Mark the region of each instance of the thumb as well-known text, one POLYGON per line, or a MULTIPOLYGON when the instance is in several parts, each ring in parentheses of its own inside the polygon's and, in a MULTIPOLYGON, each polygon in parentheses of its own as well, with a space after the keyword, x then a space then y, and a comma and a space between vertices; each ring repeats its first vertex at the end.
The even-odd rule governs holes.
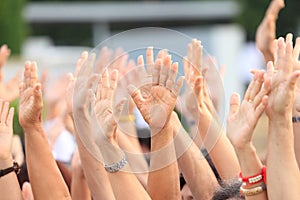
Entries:
POLYGON ((37 106, 38 105, 42 104, 43 100, 42 99, 42 94, 41 85, 42 84, 38 83, 34 86, 34 102, 37 106))
POLYGON ((288 81, 288 85, 289 89, 293 91, 295 87, 296 81, 297 83, 298 78, 300 75, 300 70, 296 70, 298 71, 293 72, 289 78, 288 81))
POLYGON ((129 92, 129 93, 136 105, 140 105, 144 100, 139 89, 134 86, 135 85, 130 84, 127 88, 129 92))

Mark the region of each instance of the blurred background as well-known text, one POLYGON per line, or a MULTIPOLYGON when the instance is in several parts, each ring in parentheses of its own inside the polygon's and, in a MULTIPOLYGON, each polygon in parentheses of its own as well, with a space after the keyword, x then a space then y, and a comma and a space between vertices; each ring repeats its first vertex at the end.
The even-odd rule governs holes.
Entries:
MULTIPOLYGON (((7 44, 12 51, 13 56, 9 60, 5 71, 7 80, 19 69, 23 67, 23 62, 28 59, 37 61, 40 69, 46 69, 49 73, 49 80, 66 72, 72 71, 78 58, 83 50, 91 50, 102 41, 111 36, 126 30, 142 27, 163 27, 178 31, 192 38, 197 38, 201 40, 205 49, 217 59, 218 63, 226 66, 224 81, 226 100, 232 92, 238 92, 242 94, 244 86, 251 77, 247 71, 251 68, 261 68, 265 66, 261 56, 256 50, 254 43, 256 30, 271 0, 208 0, 162 1, 138 0, 134 1, 68 0, 0 0, 0 44, 7 44)), ((281 36, 289 32, 299 35, 300 25, 299 16, 300 0, 287 0, 285 8, 280 13, 277 25, 277 36, 281 36)), ((166 40, 158 35, 153 36, 162 44, 178 43, 171 38, 166 40)), ((143 39, 143 34, 132 37, 124 38, 124 43, 131 44, 137 39, 143 39)), ((182 45, 183 53, 186 49, 186 45, 182 45)))

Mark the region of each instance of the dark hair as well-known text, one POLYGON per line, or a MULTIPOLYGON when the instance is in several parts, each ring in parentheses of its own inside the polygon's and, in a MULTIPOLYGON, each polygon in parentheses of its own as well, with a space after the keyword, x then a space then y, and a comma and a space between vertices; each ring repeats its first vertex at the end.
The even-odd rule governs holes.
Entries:
POLYGON ((234 179, 230 180, 224 181, 221 183, 221 187, 217 189, 214 193, 212 200, 230 200, 228 199, 235 200, 243 200, 245 199, 243 195, 242 197, 240 194, 240 186, 243 184, 237 179, 234 179))

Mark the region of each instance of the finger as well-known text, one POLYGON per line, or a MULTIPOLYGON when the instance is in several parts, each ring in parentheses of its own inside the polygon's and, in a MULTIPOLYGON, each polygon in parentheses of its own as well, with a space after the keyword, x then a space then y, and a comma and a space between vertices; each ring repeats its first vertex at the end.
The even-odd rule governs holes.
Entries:
POLYGON ((146 76, 147 73, 145 68, 144 65, 144 59, 142 55, 140 55, 137 60, 138 66, 137 66, 138 68, 137 69, 139 80, 143 80, 146 76))
POLYGON ((88 57, 88 53, 87 51, 83 51, 80 58, 78 60, 76 64, 76 67, 74 72, 74 76, 75 78, 78 77, 79 71, 80 73, 81 68, 85 62, 86 62, 88 57))
POLYGON ((82 65, 80 68, 80 72, 79 72, 77 77, 84 77, 84 76, 88 77, 91 73, 94 66, 95 61, 96 57, 96 54, 95 53, 91 53, 86 60, 82 65))
POLYGON ((38 77, 37 66, 36 62, 32 62, 31 64, 30 79, 30 87, 34 87, 38 81, 38 77))
POLYGON ((159 76, 159 85, 164 86, 166 85, 166 82, 168 78, 168 74, 171 67, 171 55, 169 55, 165 57, 163 61, 163 66, 162 64, 159 76))
POLYGON ((110 89, 109 82, 109 76, 107 68, 106 68, 103 73, 102 76, 102 83, 101 94, 100 99, 106 99, 108 97, 109 87, 110 89))
POLYGON ((283 8, 284 8, 284 1, 282 0, 275 0, 271 1, 271 2, 266 12, 266 15, 271 15, 277 18, 280 10, 283 8))
POLYGON ((139 89, 137 89, 134 85, 130 84, 127 88, 129 92, 130 95, 135 103, 138 107, 144 102, 144 100, 139 89))
POLYGON ((204 97, 203 96, 204 82, 204 78, 203 76, 199 76, 195 79, 194 88, 194 92, 197 97, 198 102, 200 106, 202 105, 204 97))
POLYGON ((24 83, 24 89, 28 88, 29 86, 30 88, 30 81, 31 69, 30 65, 31 67, 31 63, 30 61, 26 61, 24 67, 25 68, 23 81, 24 83))
POLYGON ((102 81, 102 76, 101 73, 98 77, 97 82, 97 86, 95 94, 96 92, 96 98, 97 100, 101 99, 101 95, 102 81))
POLYGON ((274 65, 272 61, 269 61, 267 64, 267 77, 272 77, 274 73, 274 69, 275 71, 274 66, 274 65))
POLYGON ((177 81, 176 85, 173 91, 173 92, 176 96, 176 98, 179 94, 183 85, 184 77, 182 76, 181 75, 177 81))
POLYGON ((293 40, 292 42, 293 35, 290 33, 286 36, 287 40, 286 38, 285 55, 285 64, 283 68, 284 71, 288 74, 290 74, 293 70, 293 40))
POLYGON ((277 56, 277 61, 275 63, 275 69, 280 70, 284 68, 285 62, 285 51, 286 45, 283 38, 281 36, 278 40, 277 45, 277 52, 275 53, 277 56))
POLYGON ((25 89, 25 83, 23 82, 21 82, 19 86, 19 95, 21 96, 23 93, 25 89))
POLYGON ((148 47, 146 53, 146 65, 147 65, 146 67, 149 74, 152 74, 153 73, 154 63, 153 47, 148 47))
POLYGON ((174 85, 178 72, 178 63, 176 62, 174 63, 173 63, 170 70, 169 71, 168 79, 166 83, 166 87, 171 91, 173 90, 171 89, 175 86, 174 85))
POLYGON ((6 125, 9 127, 12 127, 13 125, 14 110, 14 107, 11 107, 9 110, 8 116, 6 121, 6 125))
POLYGON ((162 60, 161 59, 157 59, 154 66, 152 80, 153 85, 157 85, 159 84, 159 80, 160 72, 162 64, 162 60))
POLYGON ((91 89, 89 89, 88 92, 88 97, 90 104, 91 102, 91 107, 94 112, 95 110, 94 111, 95 108, 95 102, 100 99, 96 99, 96 97, 94 91, 91 89))
POLYGON ((249 100, 253 100, 254 99, 250 99, 250 95, 254 86, 255 82, 257 78, 257 73, 255 73, 252 79, 252 80, 249 85, 246 91, 244 98, 244 100, 249 101, 249 100))
POLYGON ((1 123, 6 123, 6 121, 8 113, 9 107, 9 103, 8 102, 4 102, 4 103, 1 114, 1 123))
POLYGON ((114 93, 117 86, 118 76, 118 72, 117 70, 113 70, 110 76, 110 88, 108 92, 108 97, 106 98, 111 99, 112 99, 114 93))
POLYGON ((260 90, 261 92, 261 88, 264 81, 264 71, 261 70, 257 72, 256 80, 254 82, 253 87, 250 93, 250 99, 253 100, 254 100, 254 99, 259 92, 260 90))
POLYGON ((293 52, 293 55, 294 61, 298 61, 299 60, 300 48, 300 37, 297 37, 293 52))
POLYGON ((41 85, 42 84, 38 83, 34 86, 34 104, 37 105, 42 105, 43 100, 42 99, 42 94, 41 85))
POLYGON ((184 73, 185 78, 188 84, 190 84, 190 65, 189 61, 187 57, 184 57, 183 59, 184 73))
POLYGON ((253 105, 255 109, 262 101, 262 100, 264 97, 265 96, 270 92, 271 86, 271 79, 269 78, 267 78, 264 82, 263 88, 260 91, 255 97, 253 101, 253 105))
POLYGON ((239 109, 240 105, 240 98, 239 94, 235 93, 233 93, 230 98, 230 102, 229 115, 233 115, 237 113, 239 109))
POLYGON ((265 109, 267 105, 268 100, 268 96, 266 95, 265 94, 261 100, 260 104, 256 107, 254 115, 256 116, 256 119, 259 119, 265 110, 265 109))
POLYGON ((114 107, 114 112, 113 110, 114 116, 118 119, 120 116, 122 111, 127 100, 128 99, 124 98, 115 106, 114 107))
POLYGON ((201 41, 197 40, 198 39, 193 39, 192 43, 193 45, 193 66, 201 72, 202 71, 201 66, 202 68, 202 48, 201 41))
POLYGON ((298 71, 293 72, 288 79, 288 89, 291 89, 289 90, 294 91, 295 85, 300 75, 300 70, 296 70, 298 71))

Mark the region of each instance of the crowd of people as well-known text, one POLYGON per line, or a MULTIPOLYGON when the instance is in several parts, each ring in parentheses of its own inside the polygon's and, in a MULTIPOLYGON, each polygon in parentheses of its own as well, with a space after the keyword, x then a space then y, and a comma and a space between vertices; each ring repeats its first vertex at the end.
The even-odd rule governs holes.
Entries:
POLYGON ((293 39, 292 33, 276 39, 276 22, 279 12, 284 6, 283 0, 272 0, 257 31, 256 45, 265 58, 266 70, 252 70, 253 77, 242 100, 237 93, 231 94, 229 112, 225 128, 219 118, 220 98, 217 93, 209 91, 207 85, 209 81, 213 82, 209 68, 212 64, 203 58, 201 41, 194 39, 187 46, 187 55, 183 59, 184 76, 179 76, 178 63, 172 61, 172 56, 166 49, 160 50, 156 56, 152 47, 146 48, 145 57, 141 54, 135 62, 128 59, 128 55, 123 51, 102 48, 100 54, 83 52, 76 65, 75 71, 66 75, 49 88, 44 87, 44 77, 39 80, 37 63, 29 61, 25 63, 22 81, 19 85, 18 75, 8 82, 3 82, 3 68, 10 54, 9 48, 4 44, 0 50, 0 200, 58 200, 62 199, 85 200, 95 199, 120 200, 136 199, 171 200, 179 199, 218 200, 232 199, 263 200, 300 199, 300 140, 299 136, 300 124, 300 59, 300 38, 293 39), (266 155, 264 159, 259 157, 252 141, 253 134, 259 120, 265 112, 268 119, 266 155), (18 110, 18 120, 24 132, 25 160, 22 154, 19 141, 13 142, 13 119, 15 110, 18 110), (148 126, 137 127, 138 111, 148 126), (19 107, 10 109, 9 103, 19 97, 19 107), (182 87, 186 83, 188 89, 182 87))

